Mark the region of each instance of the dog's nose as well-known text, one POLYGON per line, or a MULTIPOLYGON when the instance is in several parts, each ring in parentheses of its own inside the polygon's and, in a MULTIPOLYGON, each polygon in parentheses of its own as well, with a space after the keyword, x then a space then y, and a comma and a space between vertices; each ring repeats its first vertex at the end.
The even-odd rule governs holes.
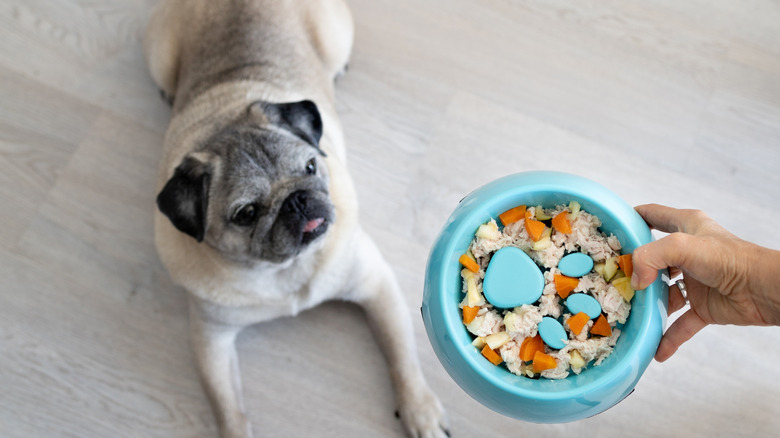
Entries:
POLYGON ((293 212, 302 213, 305 211, 308 198, 308 194, 304 191, 296 191, 289 195, 285 200, 282 205, 282 211, 289 213, 295 213, 293 212))
POLYGON ((294 234, 300 234, 303 238, 304 243, 309 242, 323 233, 327 228, 327 213, 323 211, 323 207, 311 194, 304 191, 296 191, 289 195, 283 203, 280 212, 280 216, 284 221, 286 227, 294 234))

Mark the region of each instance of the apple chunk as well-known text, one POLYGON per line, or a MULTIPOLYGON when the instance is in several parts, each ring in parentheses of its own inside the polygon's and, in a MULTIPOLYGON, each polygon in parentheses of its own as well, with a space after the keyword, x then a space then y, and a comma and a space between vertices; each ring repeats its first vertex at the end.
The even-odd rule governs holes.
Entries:
POLYGON ((609 282, 616 275, 619 268, 617 261, 617 257, 610 257, 605 261, 604 272, 603 276, 605 280, 609 282))
POLYGON ((612 284, 622 296, 626 302, 630 302, 633 297, 635 292, 630 283, 630 278, 626 277, 622 277, 614 280, 612 284))

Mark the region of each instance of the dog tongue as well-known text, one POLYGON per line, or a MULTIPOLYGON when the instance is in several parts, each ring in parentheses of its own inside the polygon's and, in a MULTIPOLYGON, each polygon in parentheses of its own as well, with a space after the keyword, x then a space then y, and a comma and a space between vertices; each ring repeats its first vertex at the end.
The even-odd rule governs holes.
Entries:
POLYGON ((310 220, 306 223, 306 224, 303 230, 304 233, 311 232, 321 225, 324 221, 324 219, 322 218, 318 218, 310 220))

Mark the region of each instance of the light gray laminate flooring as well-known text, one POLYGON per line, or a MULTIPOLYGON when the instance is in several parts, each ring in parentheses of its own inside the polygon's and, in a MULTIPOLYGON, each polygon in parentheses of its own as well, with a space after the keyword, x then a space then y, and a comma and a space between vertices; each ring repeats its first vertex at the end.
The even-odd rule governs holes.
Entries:
MULTIPOLYGON (((471 399, 450 379, 432 351, 419 316, 425 262, 431 244, 456 202, 473 189, 504 174, 537 169, 561 170, 587 176, 611 188, 632 205, 648 202, 703 209, 738 236, 778 249, 780 241, 780 2, 767 0, 445 1, 415 0, 353 0, 357 36, 349 72, 337 85, 337 100, 361 205, 361 221, 396 270, 405 294, 425 375, 448 409, 454 437, 587 436, 740 436, 771 437, 780 427, 780 328, 708 327, 665 364, 652 363, 631 396, 611 410, 588 420, 554 426, 523 423, 495 414, 471 399)), ((146 71, 139 39, 154 0, 5 0, 0 5, 0 429, 1 437, 215 437, 214 420, 198 382, 188 341, 185 292, 170 282, 157 257, 152 240, 155 176, 169 113, 146 71)), ((358 307, 331 302, 304 314, 247 329, 238 341, 248 411, 258 436, 387 437, 402 435, 384 362, 358 307)))

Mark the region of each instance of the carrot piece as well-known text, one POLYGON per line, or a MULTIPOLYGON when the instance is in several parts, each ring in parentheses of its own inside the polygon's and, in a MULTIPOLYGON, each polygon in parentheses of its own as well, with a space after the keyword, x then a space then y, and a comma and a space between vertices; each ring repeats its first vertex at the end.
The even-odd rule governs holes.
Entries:
POLYGON ((605 316, 602 313, 597 319, 593 326, 591 327, 590 332, 591 334, 603 336, 611 336, 612 330, 605 316))
POLYGON ((460 256, 459 261, 464 267, 470 271, 475 273, 479 272, 480 267, 479 266, 473 259, 466 254, 464 254, 460 256))
POLYGON ((555 216, 552 220, 552 225, 556 231, 566 234, 572 233, 571 223, 568 218, 568 211, 563 211, 555 216))
POLYGON ((544 344, 541 337, 538 333, 535 337, 526 337, 521 344, 519 355, 520 359, 526 362, 533 360, 534 355, 538 351, 544 352, 544 344))
POLYGON ((619 268, 623 271, 627 278, 631 278, 633 272, 633 268, 632 255, 630 254, 619 255, 618 260, 617 260, 619 268))
POLYGON ((554 282, 556 290, 561 297, 561 298, 566 299, 573 290, 578 286, 579 282, 579 278, 570 277, 560 274, 554 274, 554 282))
POLYGON ((546 225, 542 222, 538 221, 534 219, 527 218, 525 221, 525 227, 530 237, 534 242, 538 241, 541 237, 546 227, 546 225))
POLYGON ((522 206, 515 207, 500 214, 499 213, 499 218, 504 226, 508 225, 517 221, 524 218, 526 214, 526 205, 520 205, 522 206))
POLYGON ((556 368, 557 364, 555 358, 540 351, 537 351, 534 356, 532 364, 533 364, 533 371, 536 373, 540 372, 544 370, 556 368))
POLYGON ((462 310, 463 314, 463 323, 468 324, 472 322, 476 316, 480 308, 479 306, 464 306, 462 310))
POLYGON ((575 335, 579 335, 584 327, 591 318, 584 312, 580 312, 575 315, 571 316, 567 321, 568 325, 571 330, 575 335))
POLYGON ((485 345, 481 351, 482 355, 495 365, 498 365, 504 361, 499 354, 495 350, 491 349, 488 345, 485 345))

